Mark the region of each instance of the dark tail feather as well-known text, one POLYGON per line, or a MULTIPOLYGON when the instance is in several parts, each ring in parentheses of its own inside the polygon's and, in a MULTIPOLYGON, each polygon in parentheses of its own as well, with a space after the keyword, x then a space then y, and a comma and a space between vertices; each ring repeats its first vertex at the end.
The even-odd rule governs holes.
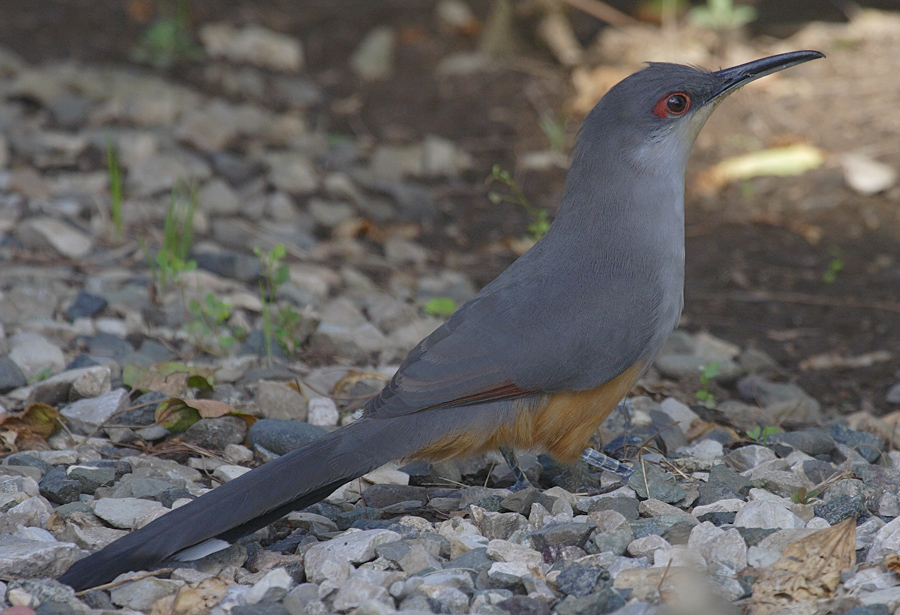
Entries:
POLYGON ((261 528, 291 511, 308 506, 326 497, 339 486, 370 471, 391 460, 411 454, 421 447, 422 430, 399 429, 417 421, 402 417, 398 419, 362 419, 319 440, 285 455, 214 489, 188 504, 172 511, 74 564, 58 580, 79 590, 107 582, 124 572, 156 568, 177 552, 212 538, 232 540, 261 528))

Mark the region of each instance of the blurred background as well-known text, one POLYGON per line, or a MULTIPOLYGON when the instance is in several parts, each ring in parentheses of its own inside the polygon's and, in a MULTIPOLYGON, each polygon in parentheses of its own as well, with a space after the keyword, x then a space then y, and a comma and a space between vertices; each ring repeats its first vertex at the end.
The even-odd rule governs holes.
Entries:
MULTIPOLYGON (((113 270, 153 278, 156 305, 166 306, 165 276, 178 274, 178 236, 167 223, 181 181, 197 190, 183 258, 226 279, 256 280, 259 265, 253 246, 277 264, 290 263, 294 308, 336 309, 333 299, 372 288, 402 299, 432 317, 441 318, 499 273, 534 241, 553 218, 579 122, 606 89, 648 61, 680 62, 715 69, 790 50, 818 49, 828 57, 755 83, 720 106, 697 141, 688 173, 686 331, 704 332, 775 359, 784 380, 798 383, 831 411, 889 413, 900 403, 900 263, 898 259, 900 139, 900 7, 896 2, 677 0, 286 0, 263 2, 228 0, 4 0, 0 32, 0 166, 4 170, 0 224, 4 265, 74 266, 77 280, 110 281, 113 270), (73 246, 57 246, 64 231, 43 225, 44 218, 63 219, 81 234, 73 246)), ((289 350, 311 365, 334 357, 300 338, 289 350)), ((26 308, 11 306, 8 291, 0 317, 13 328, 26 308)), ((75 292, 71 288, 34 309, 52 312, 75 292)), ((5 289, 15 286, 8 268, 5 289)))

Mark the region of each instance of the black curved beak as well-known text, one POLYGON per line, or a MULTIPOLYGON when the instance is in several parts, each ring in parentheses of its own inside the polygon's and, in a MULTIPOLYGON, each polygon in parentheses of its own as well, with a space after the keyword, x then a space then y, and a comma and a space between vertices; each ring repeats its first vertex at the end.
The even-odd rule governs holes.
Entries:
POLYGON ((752 81, 762 77, 806 62, 825 57, 823 53, 811 50, 805 50, 781 54, 764 58, 730 68, 725 69, 712 73, 722 79, 721 87, 710 100, 717 100, 752 81))

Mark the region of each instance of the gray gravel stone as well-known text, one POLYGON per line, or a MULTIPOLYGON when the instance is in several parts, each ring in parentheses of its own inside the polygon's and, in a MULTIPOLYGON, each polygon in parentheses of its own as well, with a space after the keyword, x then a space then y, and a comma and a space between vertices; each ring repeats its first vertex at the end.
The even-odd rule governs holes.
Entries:
POLYGON ((20 368, 12 359, 7 356, 0 356, 0 394, 6 393, 14 389, 25 386, 27 383, 26 377, 20 368))
POLYGON ((147 611, 159 600, 175 593, 186 584, 182 581, 163 579, 149 577, 140 580, 118 586, 111 589, 110 596, 113 602, 117 605, 131 609, 147 611))
POLYGON ((259 380, 256 398, 257 407, 264 418, 275 419, 303 421, 307 420, 307 398, 283 382, 264 380, 259 380))
POLYGON ((23 578, 55 578, 61 574, 82 555, 82 551, 72 543, 60 543, 28 540, 8 535, 0 535, 0 578, 6 579, 23 578))
POLYGON ((881 452, 884 446, 884 441, 880 438, 872 434, 860 431, 852 430, 837 424, 832 424, 829 428, 829 435, 837 442, 848 446, 870 463, 876 463, 881 457, 881 452))
POLYGON ((274 187, 294 195, 304 195, 309 194, 317 190, 319 184, 319 180, 308 157, 294 152, 278 152, 265 155, 265 160, 269 168, 268 179, 274 187))
POLYGON ((792 448, 812 456, 825 455, 834 450, 835 440, 821 429, 807 429, 799 431, 772 434, 767 437, 767 444, 783 456, 787 456, 792 448))
POLYGON ((27 379, 35 378, 40 375, 55 374, 62 371, 65 366, 65 360, 62 350, 56 345, 39 335, 31 333, 20 333, 8 338, 9 351, 8 358, 16 364, 27 379))
POLYGON ((34 217, 24 221, 17 230, 17 235, 24 245, 35 248, 43 248, 50 247, 63 256, 73 259, 81 259, 88 255, 93 248, 93 238, 72 225, 52 217, 34 217))
POLYGON ((214 57, 222 57, 235 62, 249 64, 278 71, 294 73, 300 71, 304 64, 304 56, 300 41, 292 37, 278 33, 258 25, 252 24, 239 29, 227 23, 209 23, 200 29, 199 35, 207 53, 214 57))
POLYGON ((775 460, 777 456, 772 450, 765 446, 759 445, 749 445, 738 448, 732 451, 725 456, 725 464, 736 472, 743 472, 757 467, 767 461, 775 460))
POLYGON ((628 486, 635 490, 640 498, 653 498, 668 503, 674 503, 683 500, 685 496, 684 490, 676 484, 674 476, 670 473, 661 471, 650 463, 637 465, 634 473, 628 481, 628 486))
POLYGON ((321 427, 298 421, 271 419, 263 419, 254 423, 250 428, 247 439, 249 446, 256 451, 265 450, 268 456, 279 456, 324 436, 329 432, 321 427))
POLYGON ((98 426, 113 417, 115 413, 123 409, 129 401, 129 392, 125 389, 117 389, 98 397, 79 400, 60 409, 60 413, 67 419, 70 428, 77 433, 89 434, 98 426))
POLYGON ((247 424, 242 418, 235 416, 225 416, 216 418, 201 419, 189 427, 182 436, 184 441, 212 451, 223 451, 228 444, 240 444, 244 442, 247 432, 247 424))
POLYGON ((242 201, 238 194, 224 181, 217 178, 213 178, 202 186, 198 193, 198 209, 212 216, 231 216, 239 214, 242 208, 242 201))
POLYGON ((361 41, 351 57, 349 62, 351 70, 360 78, 367 81, 382 80, 387 79, 393 71, 394 57, 394 52, 396 44, 396 38, 392 28, 381 26, 370 30, 361 41))
POLYGON ((307 577, 311 582, 320 582, 331 576, 329 572, 336 563, 339 570, 341 562, 345 566, 349 563, 359 564, 374 559, 376 547, 381 544, 401 540, 400 535, 395 532, 387 530, 370 530, 368 531, 353 531, 345 533, 324 543, 314 545, 305 553, 305 565, 307 577))
POLYGON ((40 483, 40 491, 42 495, 52 502, 59 504, 65 504, 77 501, 81 494, 81 490, 82 482, 68 477, 65 469, 61 466, 57 466, 43 477, 40 483))
POLYGON ((159 502, 133 498, 101 498, 94 504, 94 513, 99 517, 114 527, 124 529, 135 529, 139 521, 148 515, 163 508, 159 502))
POLYGON ((748 503, 737 512, 734 525, 738 527, 744 527, 770 529, 781 529, 804 528, 806 524, 799 517, 783 506, 769 501, 753 501, 748 503))
POLYGON ((210 177, 211 169, 206 163, 194 157, 166 154, 154 154, 139 161, 130 169, 126 183, 129 193, 137 197, 149 197, 169 192, 179 183, 187 184, 192 180, 202 181, 210 177))

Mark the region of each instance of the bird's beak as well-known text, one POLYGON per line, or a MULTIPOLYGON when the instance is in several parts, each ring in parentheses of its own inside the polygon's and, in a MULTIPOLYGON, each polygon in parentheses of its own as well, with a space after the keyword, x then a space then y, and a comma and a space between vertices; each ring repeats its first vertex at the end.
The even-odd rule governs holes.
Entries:
POLYGON ((825 57, 822 52, 808 50, 785 53, 768 57, 730 68, 718 71, 713 74, 721 78, 721 88, 711 97, 710 101, 717 101, 744 85, 761 77, 816 59, 825 57))

